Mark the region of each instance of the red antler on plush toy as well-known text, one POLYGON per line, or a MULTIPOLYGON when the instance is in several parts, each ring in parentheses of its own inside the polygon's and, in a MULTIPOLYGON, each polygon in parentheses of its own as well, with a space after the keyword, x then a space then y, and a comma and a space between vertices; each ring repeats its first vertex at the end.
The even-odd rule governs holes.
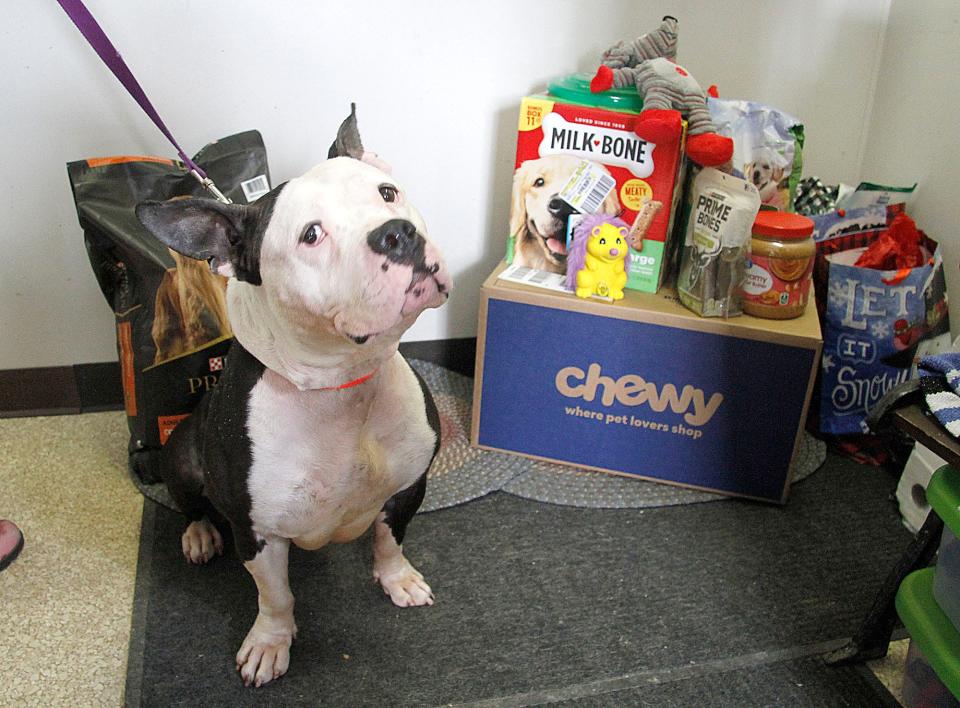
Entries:
POLYGON ((675 63, 678 20, 667 15, 658 29, 631 42, 620 42, 606 51, 601 58, 602 64, 591 82, 591 91, 597 93, 634 84, 643 98, 644 106, 634 130, 643 139, 657 144, 664 136, 675 135, 682 117, 688 121, 688 137, 685 150, 692 161, 704 166, 720 166, 729 161, 733 153, 733 141, 717 133, 706 106, 705 94, 696 80, 682 67, 675 63))

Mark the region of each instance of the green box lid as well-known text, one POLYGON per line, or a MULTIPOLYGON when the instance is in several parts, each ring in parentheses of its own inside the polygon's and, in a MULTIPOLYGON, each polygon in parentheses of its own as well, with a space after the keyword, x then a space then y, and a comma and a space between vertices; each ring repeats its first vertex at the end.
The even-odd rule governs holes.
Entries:
POLYGON ((613 88, 601 93, 594 93, 590 91, 590 82, 593 77, 588 74, 579 73, 564 76, 554 80, 548 84, 548 94, 558 99, 580 105, 609 109, 629 113, 638 113, 642 110, 643 102, 635 87, 617 89, 613 88))
POLYGON ((960 697, 960 634, 936 602, 933 595, 933 587, 935 568, 931 567, 910 573, 902 582, 896 596, 896 607, 900 617, 924 656, 939 678, 955 697, 960 697))
POLYGON ((954 535, 960 537, 960 471, 947 465, 938 469, 934 474, 926 490, 926 498, 933 510, 937 513, 954 535))

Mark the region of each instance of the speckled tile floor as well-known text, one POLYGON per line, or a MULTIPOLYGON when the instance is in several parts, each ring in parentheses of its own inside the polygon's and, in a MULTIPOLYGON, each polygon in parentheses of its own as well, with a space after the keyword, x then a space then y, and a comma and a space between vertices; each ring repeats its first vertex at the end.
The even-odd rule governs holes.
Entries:
POLYGON ((23 529, 26 541, 20 557, 0 575, 0 706, 117 706, 122 704, 143 499, 126 477, 127 428, 123 412, 110 412, 70 416, 0 420, 0 517, 12 520, 23 529))
MULTIPOLYGON (((20 557, 0 577, 0 706, 122 706, 143 499, 126 476, 127 427, 122 411, 41 418, 0 419, 0 518, 10 518, 24 529, 27 543, 20 557)), ((878 677, 899 698, 907 642, 894 642, 887 658, 869 664, 878 677)))

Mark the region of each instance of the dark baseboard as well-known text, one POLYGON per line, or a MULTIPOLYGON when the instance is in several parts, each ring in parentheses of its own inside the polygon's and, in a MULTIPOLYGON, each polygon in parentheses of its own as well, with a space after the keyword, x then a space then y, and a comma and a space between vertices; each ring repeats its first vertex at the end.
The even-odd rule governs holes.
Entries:
MULTIPOLYGON (((119 410, 124 408, 119 362, 104 362, 67 366, 0 370, 0 418, 73 414, 109 410, 119 410)), ((476 337, 401 343, 400 350, 406 357, 428 361, 469 377, 474 375, 476 337)))
POLYGON ((399 349, 406 358, 425 360, 471 378, 474 376, 476 353, 477 337, 401 343, 399 349))
POLYGON ((107 362, 78 365, 73 367, 82 412, 92 412, 104 410, 114 410, 123 408, 123 399, 120 367, 118 362, 107 362))
POLYGON ((81 403, 73 366, 62 366, 8 370, 0 371, 0 416, 9 417, 68 414, 81 412, 81 403))

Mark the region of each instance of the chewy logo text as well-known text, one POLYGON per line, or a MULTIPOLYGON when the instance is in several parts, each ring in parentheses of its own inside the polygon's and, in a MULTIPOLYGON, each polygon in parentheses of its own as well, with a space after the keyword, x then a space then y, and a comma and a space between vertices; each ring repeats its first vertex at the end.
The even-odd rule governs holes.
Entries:
POLYGON ((653 152, 656 145, 643 140, 633 132, 579 124, 569 122, 557 113, 550 113, 542 120, 543 140, 538 148, 540 157, 553 154, 569 154, 609 165, 618 165, 626 167, 638 178, 650 177, 654 170, 653 152))
POLYGON ((682 414, 685 421, 691 425, 701 426, 708 423, 723 401, 723 394, 715 393, 707 400, 704 391, 686 384, 679 393, 673 384, 666 384, 660 387, 636 374, 627 374, 616 379, 601 374, 601 366, 597 363, 591 363, 586 372, 575 366, 564 367, 557 372, 555 379, 556 390, 562 395, 571 398, 581 398, 589 402, 596 398, 598 389, 602 389, 601 402, 608 407, 616 401, 625 406, 636 406, 647 404, 654 412, 664 412, 668 407, 675 413, 682 414))

